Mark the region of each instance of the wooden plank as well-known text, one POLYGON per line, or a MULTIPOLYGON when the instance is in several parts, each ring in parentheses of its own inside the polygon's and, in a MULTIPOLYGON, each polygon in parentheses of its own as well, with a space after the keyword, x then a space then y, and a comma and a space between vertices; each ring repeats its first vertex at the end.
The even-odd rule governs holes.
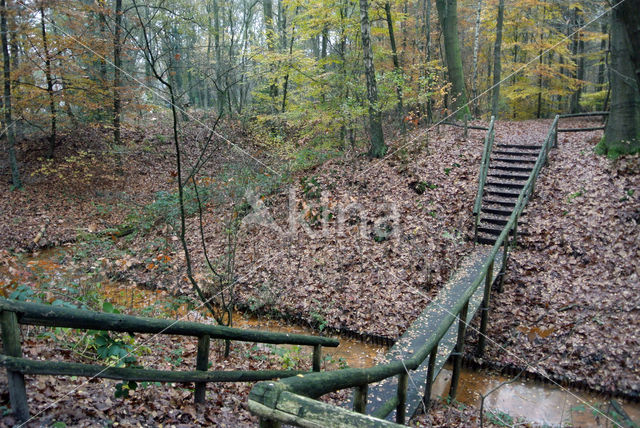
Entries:
MULTIPOLYGON (((472 284, 480 272, 491 250, 489 246, 477 245, 473 252, 464 259, 460 267, 434 300, 429 304, 418 318, 388 352, 382 364, 410 358, 419 347, 433 335, 444 318, 449 314, 449 310, 472 284)), ((411 417, 421 403, 424 393, 428 368, 429 360, 427 358, 418 369, 409 373, 409 382, 407 394, 406 416, 411 417)), ((397 396, 397 377, 392 377, 370 386, 367 407, 369 413, 374 413, 383 406, 390 400, 397 396)), ((458 324, 453 323, 440 343, 435 362, 435 374, 437 375, 445 363, 457 343, 458 324)), ((469 302, 468 322, 472 320, 483 299, 484 287, 478 287, 469 302)), ((500 251, 496 257, 494 272, 499 272, 501 265, 502 256, 500 251)), ((395 420, 395 409, 387 416, 387 420, 395 420)), ((493 280, 498 275, 494 273, 493 280)))
POLYGON ((610 112, 606 111, 598 111, 594 112, 578 113, 564 114, 558 116, 561 118, 579 117, 600 116, 608 116, 610 112))
POLYGON ((336 428, 341 427, 373 428, 394 427, 399 427, 400 425, 381 419, 375 418, 371 416, 350 411, 319 401, 285 391, 281 393, 276 406, 276 410, 291 415, 295 415, 299 418, 296 422, 300 423, 300 426, 336 428))
POLYGON ((312 346, 319 345, 337 348, 339 341, 330 337, 311 336, 296 334, 259 331, 181 321, 177 321, 98 312, 33 303, 22 302, 0 298, 0 310, 13 312, 17 313, 19 323, 23 324, 113 331, 194 336, 208 335, 212 338, 261 343, 304 345, 312 346))
POLYGON ((148 369, 120 368, 76 363, 32 360, 4 355, 0 355, 0 365, 10 370, 24 374, 35 375, 76 376, 98 378, 104 378, 140 382, 144 381, 155 382, 244 382, 277 379, 303 374, 307 372, 288 370, 244 371, 168 371, 148 369))
POLYGON ((583 132, 599 130, 604 130, 606 126, 601 126, 597 127, 579 128, 570 128, 558 129, 557 132, 568 132, 566 133, 575 132, 583 132))

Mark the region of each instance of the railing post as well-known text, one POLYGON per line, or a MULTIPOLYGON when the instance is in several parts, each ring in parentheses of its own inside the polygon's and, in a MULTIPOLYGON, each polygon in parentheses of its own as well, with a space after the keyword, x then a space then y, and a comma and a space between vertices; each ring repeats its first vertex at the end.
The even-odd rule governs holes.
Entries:
POLYGON ((408 372, 403 372, 398 375, 398 386, 397 390, 398 404, 396 408, 396 423, 401 424, 405 424, 406 412, 407 389, 408 385, 408 372))
POLYGON ((502 264, 500 272, 500 278, 497 289, 498 292, 501 293, 503 292, 503 288, 504 278, 506 274, 508 254, 508 236, 504 239, 503 247, 502 260, 502 264))
POLYGON ((459 320, 457 341, 454 354, 452 376, 449 396, 452 400, 456 398, 457 388, 461 370, 464 345, 464 341, 466 329, 466 320, 468 312, 468 306, 469 302, 467 301, 459 314, 459 320))
MULTIPOLYGON (((13 371, 7 369, 8 384, 11 408, 16 418, 20 422, 26 421, 30 418, 25 385, 24 376, 21 372, 13 371)), ((0 323, 2 330, 3 350, 4 354, 13 357, 22 357, 20 333, 16 312, 4 311, 0 314, 0 323)))
POLYGON ((468 120, 469 118, 467 114, 465 114, 464 117, 464 138, 467 138, 468 136, 468 120))
POLYGON ((488 270, 485 279, 485 284, 484 293, 481 310, 481 320, 478 343, 477 346, 477 355, 482 356, 484 352, 485 344, 485 338, 487 329, 488 319, 489 304, 490 300, 491 286, 493 277, 493 273, 494 261, 492 260, 488 267, 488 270))
POLYGON ((319 344, 315 345, 314 345, 312 361, 312 368, 314 372, 318 372, 321 370, 322 350, 322 346, 319 344))
POLYGON ((364 414, 366 410, 367 400, 368 388, 368 384, 364 384, 355 388, 354 405, 354 411, 358 413, 364 414))
POLYGON ((431 351, 429 358, 425 390, 423 403, 426 408, 423 410, 427 411, 430 406, 430 399, 434 380, 435 368, 436 357, 437 357, 438 344, 436 344, 431 351))
MULTIPOLYGON (((208 371, 210 342, 210 335, 203 335, 198 337, 196 364, 196 370, 203 371, 208 371)), ((198 382, 195 384, 194 399, 195 403, 200 404, 205 402, 206 396, 206 382, 198 382)))

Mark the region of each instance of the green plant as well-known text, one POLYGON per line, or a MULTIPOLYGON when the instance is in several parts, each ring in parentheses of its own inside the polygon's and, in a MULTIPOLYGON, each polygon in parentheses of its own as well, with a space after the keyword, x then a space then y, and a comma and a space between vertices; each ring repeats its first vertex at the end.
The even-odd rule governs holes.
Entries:
MULTIPOLYGON (((137 362, 136 352, 142 352, 145 348, 136 348, 134 336, 130 334, 122 335, 112 334, 107 331, 91 330, 87 332, 89 339, 89 346, 93 348, 99 358, 105 361, 107 365, 115 367, 125 367, 142 368, 137 362)), ((117 398, 125 398, 129 397, 130 392, 136 389, 138 385, 133 381, 124 381, 117 384, 114 396, 117 398)), ((103 311, 109 313, 117 314, 121 312, 109 302, 103 302, 103 311)))
POLYGON ((319 331, 323 331, 326 327, 328 323, 327 321, 322 314, 314 310, 313 309, 310 313, 311 318, 316 327, 319 331))
POLYGON ((165 360, 171 364, 172 366, 176 368, 180 366, 184 360, 183 356, 184 352, 184 348, 180 347, 179 348, 171 350, 170 355, 165 357, 165 360))
POLYGON ((275 354, 281 358, 281 363, 284 370, 294 369, 299 368, 303 360, 301 350, 301 346, 297 345, 293 345, 295 346, 285 348, 281 348, 275 347, 272 348, 275 354))
POLYGON ((574 199, 583 195, 585 191, 586 190, 582 189, 578 191, 570 194, 570 195, 567 196, 567 202, 571 203, 574 199))
POLYGON ((509 427, 513 426, 516 421, 512 416, 504 412, 500 411, 486 411, 485 415, 488 421, 492 424, 503 427, 509 427))
POLYGON ((315 176, 309 177, 301 177, 300 182, 302 189, 303 196, 307 199, 319 199, 322 193, 322 188, 320 184, 315 176))
POLYGON ((341 357, 339 357, 335 359, 332 354, 327 354, 323 357, 323 361, 324 361, 326 365, 337 365, 340 370, 349 368, 349 366, 345 358, 341 357))
POLYGON ((393 227, 390 223, 386 222, 379 225, 373 230, 372 236, 375 242, 379 243, 383 242, 387 240, 391 237, 393 231, 393 227))

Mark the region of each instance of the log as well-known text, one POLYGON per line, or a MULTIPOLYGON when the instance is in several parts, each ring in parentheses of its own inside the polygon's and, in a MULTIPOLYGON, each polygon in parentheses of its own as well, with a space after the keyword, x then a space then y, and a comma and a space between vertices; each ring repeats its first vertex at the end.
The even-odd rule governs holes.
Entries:
POLYGON ((32 360, 4 355, 0 355, 0 365, 6 367, 8 370, 28 375, 78 376, 96 378, 105 378, 118 380, 142 382, 175 382, 179 383, 194 382, 249 382, 284 378, 306 373, 302 371, 288 370, 242 371, 169 371, 150 369, 122 368, 66 362, 44 361, 32 360))
POLYGON ((18 320, 21 324, 102 330, 109 331, 194 336, 198 337, 208 335, 212 338, 261 343, 305 345, 312 346, 319 345, 331 347, 338 347, 339 341, 333 338, 284 333, 267 332, 181 321, 176 321, 98 312, 40 304, 23 302, 0 298, 0 310, 16 312, 18 316, 18 320))
POLYGON ((46 218, 44 223, 41 227, 39 231, 36 235, 32 241, 32 246, 35 248, 43 237, 49 224, 50 224, 50 219, 46 218))
POLYGON ((459 124, 454 122, 441 122, 442 125, 446 125, 463 128, 478 130, 484 130, 488 132, 489 128, 480 126, 470 125, 459 124))
POLYGON ((108 236, 112 236, 116 238, 120 238, 128 235, 133 233, 136 229, 133 227, 124 227, 126 228, 118 229, 111 228, 109 229, 105 229, 101 231, 94 233, 98 236, 101 237, 108 236))
POLYGON ((599 126, 599 127, 579 128, 572 128, 558 129, 557 132, 585 132, 599 130, 604 130, 606 126, 599 126))
POLYGON ((609 111, 595 111, 597 112, 576 113, 559 115, 560 118, 583 117, 596 116, 605 116, 609 115, 609 111))
POLYGON ((388 421, 357 413, 285 391, 280 393, 274 407, 269 407, 250 399, 249 408, 251 412, 263 418, 303 427, 324 427, 331 428, 344 427, 375 428, 398 427, 403 426, 388 421))

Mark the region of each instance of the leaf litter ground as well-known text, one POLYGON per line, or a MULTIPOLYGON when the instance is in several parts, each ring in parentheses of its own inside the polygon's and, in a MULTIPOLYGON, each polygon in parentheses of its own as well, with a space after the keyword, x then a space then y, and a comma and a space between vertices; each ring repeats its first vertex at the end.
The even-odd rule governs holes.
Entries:
MULTIPOLYGON (((262 313, 273 313, 309 324, 396 339, 420 312, 472 246, 468 239, 472 233, 471 207, 475 193, 483 134, 474 131, 467 140, 456 130, 447 129, 441 134, 429 133, 429 143, 423 134, 409 149, 402 149, 380 164, 360 157, 336 158, 294 177, 292 192, 279 191, 263 200, 277 227, 248 226, 242 235, 238 253, 239 300, 242 305, 262 313), (311 197, 303 182, 312 178, 320 197, 311 197), (295 208, 294 226, 291 230, 290 205, 295 208)), ((507 353, 490 343, 485 361, 518 367, 519 358, 543 360, 537 369, 549 375, 587 381, 593 389, 637 391, 639 377, 637 363, 637 297, 638 219, 638 180, 637 157, 612 164, 592 153, 596 133, 561 136, 559 149, 553 151, 529 210, 529 235, 522 238, 518 250, 514 251, 504 293, 494 296, 489 336, 508 349, 507 353), (543 264, 551 260, 556 261, 553 271, 543 264)), ((170 146, 153 145, 155 151, 138 153, 135 142, 149 139, 132 131, 131 148, 123 162, 154 156, 155 166, 136 162, 119 178, 90 188, 94 195, 107 195, 100 209, 86 197, 56 198, 65 189, 40 181, 15 198, 13 193, 3 192, 2 204, 7 208, 2 236, 4 248, 27 247, 45 218, 53 218, 45 242, 50 245, 74 238, 80 228, 89 231, 120 224, 133 204, 149 203, 155 191, 172 188, 170 146), (107 199, 116 194, 122 203, 114 206, 107 199), (28 209, 33 202, 37 210, 28 209)), ((127 254, 95 254, 110 275, 124 282, 164 289, 176 294, 190 292, 182 280, 181 256, 171 228, 157 226, 149 235, 114 244, 127 254), (164 238, 162 250, 171 262, 166 270, 151 269, 144 256, 154 238, 164 238)), ((497 137, 519 135, 539 144, 548 128, 547 121, 500 124, 497 137)), ((205 235, 213 253, 222 251, 224 234, 220 211, 212 210, 206 220, 205 235)), ((226 415, 250 421, 248 413, 234 410, 226 415)), ((202 254, 194 251, 202 269, 202 254)), ((134 407, 120 406, 134 415, 134 407)), ((190 219, 189 228, 196 228, 195 219, 190 219)), ((88 402, 85 411, 94 407, 88 402)))

